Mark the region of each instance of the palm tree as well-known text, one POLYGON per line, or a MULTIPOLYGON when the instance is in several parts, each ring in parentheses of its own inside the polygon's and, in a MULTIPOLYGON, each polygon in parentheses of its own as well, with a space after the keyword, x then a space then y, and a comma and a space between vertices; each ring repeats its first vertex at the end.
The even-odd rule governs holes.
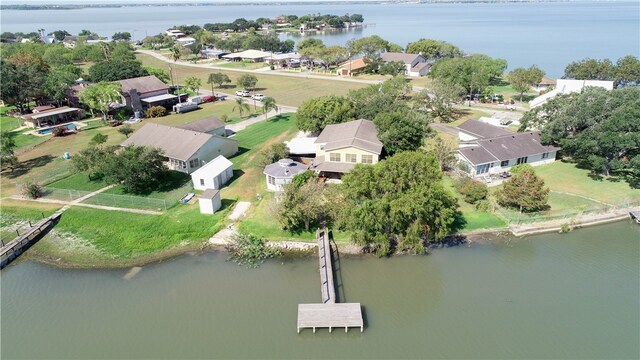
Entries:
POLYGON ((233 111, 238 110, 241 118, 242 118, 242 116, 245 111, 249 111, 250 109, 249 105, 243 101, 244 100, 240 97, 236 97, 235 102, 235 104, 232 110, 233 111))
POLYGON ((264 97, 262 101, 263 108, 263 112, 265 116, 266 120, 268 120, 268 114, 272 109, 273 110, 277 111, 278 109, 275 99, 271 97, 264 97))

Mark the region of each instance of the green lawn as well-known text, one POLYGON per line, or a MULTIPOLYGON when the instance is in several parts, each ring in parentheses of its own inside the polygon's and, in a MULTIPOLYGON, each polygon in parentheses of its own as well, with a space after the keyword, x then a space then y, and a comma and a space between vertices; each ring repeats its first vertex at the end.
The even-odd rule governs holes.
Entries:
POLYGON ((453 184, 453 178, 446 176, 442 178, 444 184, 458 200, 459 208, 462 215, 461 219, 463 222, 462 227, 456 231, 463 232, 485 229, 506 228, 506 223, 500 218, 494 214, 477 210, 475 206, 464 201, 462 195, 458 193, 453 184))
POLYGON ((227 188, 223 189, 222 196, 226 198, 238 198, 244 200, 255 200, 255 195, 266 191, 264 181, 263 169, 257 166, 256 161, 260 151, 273 143, 284 141, 293 137, 298 130, 295 125, 294 114, 289 113, 270 118, 268 121, 258 122, 237 133, 234 137, 239 142, 240 154, 230 159, 234 165, 234 172, 237 177, 227 188))
POLYGON ((110 184, 101 179, 95 179, 89 180, 89 179, 86 173, 78 173, 51 183, 46 186, 59 189, 68 189, 84 191, 89 191, 89 192, 98 190, 110 184))
POLYGON ((175 203, 188 193, 193 192, 193 187, 190 175, 176 171, 170 171, 168 179, 162 181, 162 184, 160 188, 144 194, 134 194, 126 193, 121 185, 119 185, 104 192, 106 194, 124 195, 133 196, 146 197, 156 199, 167 200, 167 205, 175 203))
MULTIPOLYGON (((324 95, 346 95, 350 89, 356 89, 368 86, 368 84, 364 84, 351 82, 337 82, 332 80, 309 79, 302 77, 292 77, 270 74, 255 73, 254 75, 258 78, 257 91, 273 98, 280 104, 292 106, 298 106, 306 100, 324 95)), ((178 82, 182 84, 187 76, 195 76, 201 79, 205 85, 209 74, 216 72, 221 72, 226 74, 230 77, 232 84, 235 84, 237 78, 246 73, 230 70, 211 69, 179 65, 175 65, 174 72, 178 82)), ((142 61, 144 66, 150 66, 163 69, 167 67, 167 63, 145 54, 136 54, 138 60, 142 61)), ((228 93, 236 91, 235 85, 220 90, 228 93)))
POLYGON ((146 119, 142 122, 151 122, 171 126, 177 126, 206 118, 208 117, 215 116, 219 118, 223 115, 227 115, 228 117, 226 124, 230 124, 235 123, 256 115, 262 114, 261 108, 259 106, 256 111, 251 105, 249 113, 244 113, 242 118, 240 118, 238 111, 234 111, 235 102, 232 100, 226 100, 209 103, 200 104, 200 108, 201 109, 181 114, 171 114, 163 117, 146 119))
MULTIPOLYGON (((251 211, 251 215, 241 223, 239 229, 246 232, 260 236, 272 241, 280 241, 291 240, 315 242, 315 228, 308 232, 293 233, 281 229, 273 214, 273 192, 267 192, 260 201, 255 203, 255 207, 251 211)), ((333 231, 334 240, 338 242, 349 242, 350 236, 347 232, 333 231)))
POLYGON ((215 64, 214 66, 218 67, 242 69, 251 70, 260 69, 269 66, 264 63, 260 63, 252 62, 239 61, 241 62, 227 62, 220 64, 215 64))
POLYGON ((575 194, 599 201, 616 205, 621 205, 626 201, 640 201, 640 189, 632 189, 626 181, 615 178, 594 178, 589 176, 590 171, 577 168, 575 164, 559 161, 550 164, 536 167, 535 172, 544 179, 546 184, 551 190, 575 194))

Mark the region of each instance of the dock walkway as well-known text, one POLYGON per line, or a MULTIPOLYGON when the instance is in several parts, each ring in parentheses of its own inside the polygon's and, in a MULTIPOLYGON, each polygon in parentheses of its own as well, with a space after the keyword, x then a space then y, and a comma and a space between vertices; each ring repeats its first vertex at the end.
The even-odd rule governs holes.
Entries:
POLYGON ((362 333, 364 328, 364 324, 361 307, 361 303, 336 303, 336 299, 334 279, 332 259, 332 253, 328 229, 321 229, 317 231, 319 266, 321 285, 322 303, 316 304, 299 304, 298 308, 297 331, 299 334, 301 329, 308 328, 312 328, 315 334, 317 328, 328 328, 330 333, 335 328, 344 328, 346 333, 349 327, 359 327, 362 333))
POLYGON ((43 219, 34 225, 28 230, 22 234, 18 235, 16 238, 0 248, 0 270, 6 266, 46 234, 57 222, 62 214, 62 211, 58 211, 52 215, 43 219))

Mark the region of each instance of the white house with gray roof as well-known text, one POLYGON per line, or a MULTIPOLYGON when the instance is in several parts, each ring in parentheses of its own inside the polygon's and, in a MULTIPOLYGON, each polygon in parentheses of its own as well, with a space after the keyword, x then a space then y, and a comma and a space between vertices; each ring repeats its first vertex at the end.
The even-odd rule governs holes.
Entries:
POLYGON ((431 67, 431 63, 427 62, 425 58, 418 54, 414 54, 395 52, 387 52, 381 54, 381 58, 385 63, 392 62, 401 62, 405 64, 405 75, 410 76, 417 77, 426 75, 431 67))
POLYGON ((374 123, 369 120, 362 119, 340 124, 329 125, 323 130, 315 141, 316 149, 316 156, 313 162, 312 169, 317 172, 322 176, 332 178, 340 178, 342 174, 348 172, 353 169, 357 163, 374 164, 378 162, 384 146, 377 136, 377 130, 374 123))
POLYGON ((282 159, 277 162, 266 166, 263 173, 265 174, 266 178, 267 190, 279 192, 284 190, 284 185, 291 183, 294 176, 307 170, 308 166, 302 163, 294 161, 290 159, 282 159))
POLYGON ((512 166, 524 163, 536 166, 554 162, 559 148, 540 144, 540 132, 522 132, 516 133, 488 124, 476 121, 469 124, 469 121, 458 127, 463 127, 465 132, 473 135, 474 139, 461 142, 460 147, 456 152, 460 163, 464 164, 469 175, 475 177, 485 176, 509 171, 512 166))
POLYGON ((236 140, 216 135, 152 123, 147 123, 122 143, 121 146, 147 146, 159 149, 165 157, 167 165, 171 169, 189 174, 220 155, 227 157, 234 155, 238 150, 238 143, 236 140))

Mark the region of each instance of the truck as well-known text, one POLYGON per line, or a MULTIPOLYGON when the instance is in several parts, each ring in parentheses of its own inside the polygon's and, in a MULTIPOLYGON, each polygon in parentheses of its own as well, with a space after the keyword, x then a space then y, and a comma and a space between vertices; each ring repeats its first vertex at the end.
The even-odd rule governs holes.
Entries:
POLYGON ((190 102, 185 102, 187 103, 180 103, 173 106, 173 111, 178 114, 183 113, 184 113, 198 109, 198 104, 190 102))

